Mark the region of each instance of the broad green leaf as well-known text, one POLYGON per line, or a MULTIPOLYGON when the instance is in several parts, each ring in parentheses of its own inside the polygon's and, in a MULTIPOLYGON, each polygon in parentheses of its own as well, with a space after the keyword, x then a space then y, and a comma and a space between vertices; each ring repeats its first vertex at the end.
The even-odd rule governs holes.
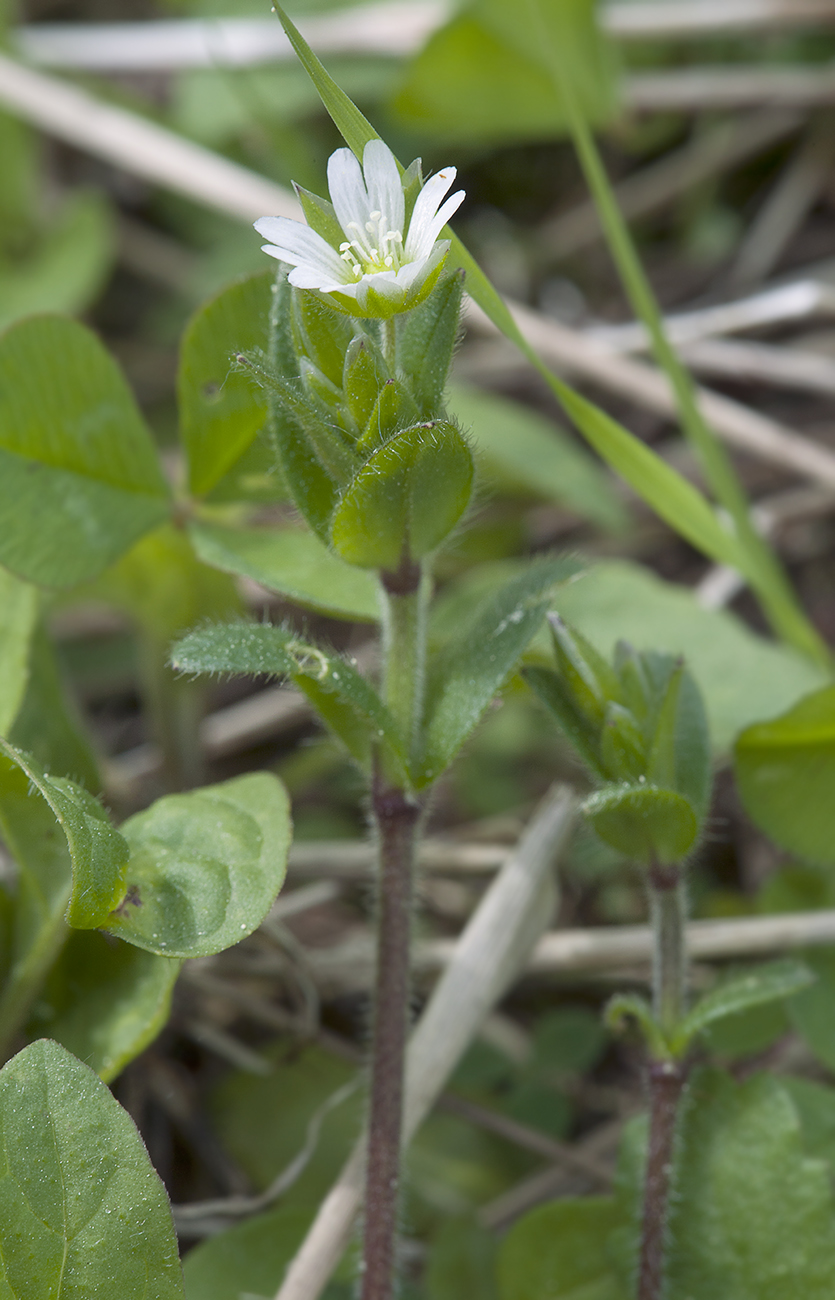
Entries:
POLYGON ((501 688, 539 627, 557 589, 579 570, 579 562, 561 557, 534 560, 498 591, 487 595, 468 616, 461 619, 458 628, 432 659, 428 667, 423 755, 416 774, 417 785, 428 785, 447 768, 478 722, 494 695, 501 688))
POLYGON ((198 559, 187 533, 167 523, 143 538, 83 594, 108 601, 124 611, 137 625, 143 635, 165 652, 174 637, 201 620, 234 617, 242 612, 243 606, 231 578, 198 559))
POLYGON ((167 1021, 174 984, 181 967, 178 960, 152 955, 133 946, 91 931, 72 932, 34 1005, 27 1032, 31 1038, 49 1034, 93 1070, 108 1083, 157 1036, 167 1021))
POLYGON ((805 1157, 797 1112, 777 1080, 762 1074, 741 1085, 718 1072, 699 1071, 693 1079, 686 1104, 680 1140, 679 1165, 669 1223, 668 1290, 670 1300, 715 1300, 719 1295, 741 1300, 830 1300, 835 1262, 835 1211, 827 1168, 823 1161, 805 1157))
POLYGON ((213 954, 231 946, 255 930, 269 910, 283 882, 291 835, 289 803, 283 785, 268 772, 256 772, 188 793, 165 796, 144 811, 128 819, 120 829, 130 849, 126 895, 103 929, 139 948, 165 957, 190 957, 213 954))
POLYGON ((405 555, 418 561, 436 549, 455 528, 470 502, 474 469, 472 457, 464 439, 453 425, 445 421, 434 421, 397 433, 372 454, 353 479, 340 500, 331 519, 331 537, 334 548, 344 561, 362 567, 396 571, 405 555))
POLYGON ((482 460, 489 476, 505 488, 519 488, 572 509, 610 531, 620 532, 628 525, 629 515, 602 469, 581 445, 566 435, 560 427, 527 406, 486 391, 455 384, 450 389, 448 405, 467 433, 478 458, 482 460))
POLYGON ((376 578, 338 559, 312 532, 286 528, 278 529, 229 527, 197 522, 190 525, 189 534, 200 559, 218 569, 250 578, 271 590, 280 592, 295 603, 329 615, 364 622, 376 621, 379 617, 379 602, 376 578))
POLYGON ((579 1300, 627 1300, 628 1293, 621 1285, 606 1254, 607 1237, 622 1223, 622 1210, 612 1196, 554 1201, 540 1206, 517 1221, 504 1237, 499 1250, 497 1277, 500 1300, 579 1300))
POLYGON ((51 776, 68 777, 96 795, 101 791, 100 775, 94 753, 73 700, 69 697, 54 650, 43 626, 36 628, 32 641, 30 675, 27 690, 13 726, 8 733, 10 742, 18 749, 32 754, 51 776))
POLYGON ((3 918, 8 944, 0 958, 0 1043, 6 1044, 24 1021, 46 975, 70 934, 65 917, 72 893, 73 873, 68 844, 48 803, 31 791, 29 775, 20 767, 0 757, 0 832, 17 868, 17 885, 13 900, 4 894, 8 901, 3 918))
POLYGON ((780 1085, 789 1094, 800 1119, 803 1143, 807 1154, 817 1159, 824 1159, 828 1162, 831 1174, 835 1172, 835 1089, 830 1085, 788 1075, 780 1075, 780 1085))
POLYGON ((680 1024, 675 1034, 672 1046, 675 1055, 679 1055, 694 1037, 716 1022, 752 1007, 789 998, 814 983, 815 977, 807 965, 790 958, 756 968, 746 974, 723 983, 702 997, 680 1024))
POLYGON ((98 1297, 105 1300, 183 1300, 184 1292, 172 1219, 165 1191, 131 1119, 93 1072, 57 1044, 42 1039, 23 1050, 0 1071, 0 1291, 6 1300, 45 1300, 52 1297, 98 1297))
POLYGON ((201 629, 190 633, 172 648, 172 664, 182 672, 288 677, 306 694, 329 727, 338 735, 354 758, 365 767, 370 762, 372 743, 381 743, 398 766, 404 770, 406 761, 403 744, 391 714, 375 690, 347 659, 320 649, 296 636, 292 629, 263 624, 242 623, 201 629))
POLYGON ((0 514, 5 522, 0 538, 0 562, 22 577, 45 586, 65 587, 93 578, 143 534, 163 520, 169 511, 169 494, 159 466, 153 442, 119 369, 92 333, 70 319, 46 316, 23 320, 0 337, 0 514))
POLYGON ((125 873, 129 849, 126 842, 110 823, 104 810, 86 790, 67 779, 49 776, 34 759, 0 739, 0 800, 7 790, 20 811, 20 771, 48 806, 66 840, 72 864, 72 889, 66 919, 75 928, 90 929, 99 927, 124 896, 125 873))
MULTIPOLYGON (((566 113, 562 97, 555 87, 538 34, 532 30, 523 8, 512 11, 500 0, 475 0, 434 35, 409 67, 394 102, 396 111, 411 128, 445 139, 463 142, 552 137, 566 130, 566 113)), ((615 97, 615 63, 596 20, 594 0, 560 0, 559 5, 550 4, 546 13, 554 38, 560 42, 576 80, 585 110, 596 123, 607 120, 613 112, 615 97)))
POLYGON ((772 721, 755 723, 739 736, 735 749, 735 775, 742 801, 753 820, 780 845, 801 856, 822 863, 835 864, 835 803, 832 796, 835 788, 835 687, 830 686, 805 697, 787 712, 772 721))
POLYGON ((331 1099, 343 1097, 323 1118, 320 1138, 292 1193, 294 1203, 314 1206, 327 1193, 361 1128, 365 1103, 360 1089, 346 1095, 347 1088, 357 1076, 354 1066, 313 1044, 296 1044, 288 1053, 286 1040, 270 1045, 262 1055, 275 1067, 271 1075, 235 1072, 227 1076, 210 1095, 209 1108, 214 1127, 224 1146, 258 1191, 264 1189, 301 1151, 309 1124, 331 1099))
POLYGON ((470 1300, 499 1300, 495 1270, 496 1245, 494 1236, 472 1219, 455 1216, 446 1221, 432 1239, 426 1265, 425 1284, 427 1300, 459 1300, 465 1296, 470 1300))
MULTIPOLYGON (((771 643, 751 632, 737 617, 726 611, 703 610, 689 590, 661 580, 640 566, 624 561, 610 561, 592 566, 558 593, 555 604, 561 615, 584 634, 606 658, 610 658, 618 640, 624 639, 640 650, 648 648, 683 656, 705 700, 712 743, 720 753, 727 751, 739 729, 790 704, 824 681, 824 674, 796 651, 771 643)), ((545 661, 550 661, 550 648, 545 637, 537 641, 545 661)))
POLYGON ((813 983, 786 1003, 786 1009, 791 1023, 817 1058, 831 1071, 835 1070, 835 1017, 832 1012, 835 1001, 835 947, 805 950, 804 961, 815 977, 813 983))
POLYGON ((38 242, 31 254, 0 265, 0 328, 4 328, 20 317, 46 312, 74 313, 85 309, 102 289, 115 257, 115 234, 112 210, 102 191, 74 191, 61 212, 54 228, 38 242))
MULTIPOLYGON (((238 1223, 196 1245, 185 1257, 183 1267, 187 1300, 236 1300, 242 1296, 270 1298, 277 1292, 289 1264, 303 1240, 316 1212, 313 1205, 300 1204, 294 1188, 291 1200, 284 1200, 268 1211, 238 1223)), ((304 1129, 295 1128, 296 1136, 303 1136, 304 1129)))
MULTIPOLYGON (((646 446, 595 405, 579 395, 553 373, 527 341, 508 308, 461 241, 446 227, 442 237, 451 239, 449 269, 458 266, 466 272, 467 291, 497 327, 535 366, 579 430, 598 452, 671 527, 710 558, 747 572, 747 555, 729 532, 722 526, 709 501, 646 446)), ((379 137, 373 127, 333 80, 278 4, 273 6, 299 58, 314 83, 325 106, 350 148, 360 158, 368 140, 379 137)))
POLYGON ((689 800, 675 790, 647 784, 608 785, 597 791, 584 802, 582 809, 601 839, 627 857, 647 865, 654 860, 664 863, 676 863, 684 859, 696 843, 699 829, 697 817, 689 800))
POLYGON ((29 673, 29 657, 30 645, 37 621, 39 600, 37 590, 31 585, 22 581, 4 569, 0 569, 0 735, 7 735, 24 699, 29 673))
POLYGON ((246 451, 266 422, 267 395, 253 385, 249 377, 233 366, 235 354, 267 347, 273 274, 265 272, 230 285, 196 311, 182 339, 178 383, 181 435, 188 461, 189 488, 194 495, 203 496, 216 486, 246 451))

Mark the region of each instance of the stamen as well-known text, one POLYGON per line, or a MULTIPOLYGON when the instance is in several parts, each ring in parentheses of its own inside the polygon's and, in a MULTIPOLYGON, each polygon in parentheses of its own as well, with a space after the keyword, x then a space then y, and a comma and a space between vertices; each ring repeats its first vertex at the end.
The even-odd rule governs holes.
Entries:
POLYGON ((348 250, 349 250, 351 246, 350 242, 345 241, 339 245, 339 252, 343 254, 348 250))
POLYGON ((365 223, 365 228, 368 233, 375 234, 375 225, 370 221, 365 223))
POLYGON ((370 221, 378 221, 381 219, 382 213, 375 210, 370 213, 370 221))
POLYGON ((384 258, 384 263, 388 268, 392 267, 394 259, 390 254, 384 258))

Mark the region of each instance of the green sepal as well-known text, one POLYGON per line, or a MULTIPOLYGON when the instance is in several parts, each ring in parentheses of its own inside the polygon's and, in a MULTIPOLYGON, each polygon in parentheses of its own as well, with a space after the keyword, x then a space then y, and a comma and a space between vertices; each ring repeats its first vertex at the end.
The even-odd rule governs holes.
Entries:
POLYGON ((307 356, 330 382, 337 388, 341 387, 345 353, 353 335, 353 329, 342 313, 334 311, 315 294, 306 290, 294 289, 292 295, 292 333, 298 356, 307 356))
POLYGON ((336 249, 345 239, 345 234, 337 218, 332 204, 327 200, 311 192, 293 181, 293 187, 298 198, 307 224, 336 249))
POLYGON ((553 715, 582 758, 597 777, 605 780, 607 774, 603 764, 599 741, 599 731, 577 707, 573 697, 562 677, 551 669, 539 666, 530 666, 523 669, 522 675, 543 703, 553 715))
POLYGON ((601 751, 603 763, 608 780, 635 782, 647 773, 647 755, 643 736, 632 713, 622 705, 610 700, 606 704, 601 737, 601 751))
POLYGON ((622 700, 642 727, 646 724, 650 708, 650 682, 644 667, 643 659, 629 642, 620 639, 616 644, 614 656, 614 667, 620 683, 622 700))
POLYGON ((405 316, 397 341, 398 367, 407 377, 421 416, 429 419, 441 413, 443 398, 458 335, 464 284, 464 272, 456 271, 441 279, 431 295, 418 307, 405 316))
POLYGON ((362 567, 397 570, 403 559, 419 560, 435 549, 453 530, 469 504, 474 470, 470 449, 456 427, 446 422, 432 422, 402 431, 373 453, 342 496, 331 520, 331 539, 334 549, 347 562, 362 567))
POLYGON ((357 450, 366 455, 380 446, 395 434, 415 424, 420 419, 420 413, 406 388, 398 379, 388 379, 383 383, 357 444, 357 450))
POLYGON ((365 430, 382 387, 391 377, 381 352, 373 340, 366 333, 353 335, 345 353, 342 383, 345 404, 360 430, 365 430))
POLYGON ((621 1032, 628 1021, 634 1021, 638 1026, 653 1059, 658 1060, 670 1059, 671 1051, 662 1028, 656 1019, 647 1000, 636 994, 618 994, 613 997, 607 1005, 604 1012, 604 1023, 615 1032, 621 1032))
POLYGON ((693 1039, 711 1025, 722 1019, 750 1008, 791 997, 815 982, 816 977, 810 968, 796 959, 784 959, 755 968, 742 976, 726 981, 705 995, 677 1026, 670 1040, 670 1049, 674 1056, 682 1056, 693 1039))
POLYGON ((695 811, 688 799, 677 791, 643 783, 609 785, 594 793, 584 802, 582 809, 601 839, 627 857, 647 865, 654 863, 671 864, 682 861, 694 846, 698 838, 699 826, 695 811))

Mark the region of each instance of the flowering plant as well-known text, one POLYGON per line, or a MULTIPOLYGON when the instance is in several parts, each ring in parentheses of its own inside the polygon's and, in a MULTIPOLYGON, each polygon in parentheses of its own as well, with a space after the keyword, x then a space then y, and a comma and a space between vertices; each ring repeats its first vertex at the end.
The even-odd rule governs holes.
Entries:
POLYGON ((319 290, 334 305, 351 315, 384 320, 416 306, 426 298, 438 279, 450 242, 437 237, 465 197, 461 190, 442 201, 456 177, 455 167, 445 167, 422 185, 418 161, 401 175, 393 154, 383 141, 375 138, 365 145, 362 166, 349 148, 337 149, 328 162, 329 203, 318 198, 304 204, 310 226, 284 217, 263 217, 254 223, 256 230, 271 242, 262 247, 267 254, 292 266, 288 281, 296 288, 319 290))

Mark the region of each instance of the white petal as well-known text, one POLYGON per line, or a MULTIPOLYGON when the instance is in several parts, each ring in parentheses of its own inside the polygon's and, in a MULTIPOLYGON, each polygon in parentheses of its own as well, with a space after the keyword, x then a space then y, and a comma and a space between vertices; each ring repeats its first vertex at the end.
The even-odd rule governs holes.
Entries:
POLYGON ((465 198, 464 190, 457 192, 448 198, 442 205, 435 216, 424 230, 422 247, 417 255, 427 256, 444 227, 453 215, 465 198))
POLYGON ((456 171, 455 167, 447 167, 438 172, 427 181, 417 197, 411 219, 405 247, 406 257, 410 260, 416 257, 427 255, 432 241, 426 242, 425 235, 441 201, 455 179, 456 171))
POLYGON ((365 147, 363 158, 363 167, 370 211, 381 212, 384 231, 394 230, 402 233, 405 216, 405 204, 401 179, 394 156, 382 140, 373 139, 365 147))
POLYGON ((320 235, 305 224, 281 217, 260 218, 254 225, 259 233, 270 240, 280 251, 269 254, 294 265, 304 263, 318 268, 327 269, 331 277, 341 279, 347 268, 335 250, 320 235))
POLYGON ((368 220, 370 209, 367 193, 360 164, 350 149, 343 148, 334 152, 329 159, 327 171, 330 196, 337 217, 348 239, 366 237, 365 224, 368 220), (359 228, 360 233, 351 227, 352 223, 359 228))
MULTIPOLYGON (((348 288, 340 281, 334 281, 334 277, 324 269, 306 265, 293 267, 288 276, 289 283, 295 287, 306 289, 317 289, 323 292, 329 292, 337 288, 341 290, 348 288)), ((269 245, 264 249, 269 252, 269 245)))
POLYGON ((397 281, 407 290, 417 288, 424 282, 446 256, 450 246, 449 241, 442 241, 435 244, 429 256, 406 264, 397 274, 397 281))

